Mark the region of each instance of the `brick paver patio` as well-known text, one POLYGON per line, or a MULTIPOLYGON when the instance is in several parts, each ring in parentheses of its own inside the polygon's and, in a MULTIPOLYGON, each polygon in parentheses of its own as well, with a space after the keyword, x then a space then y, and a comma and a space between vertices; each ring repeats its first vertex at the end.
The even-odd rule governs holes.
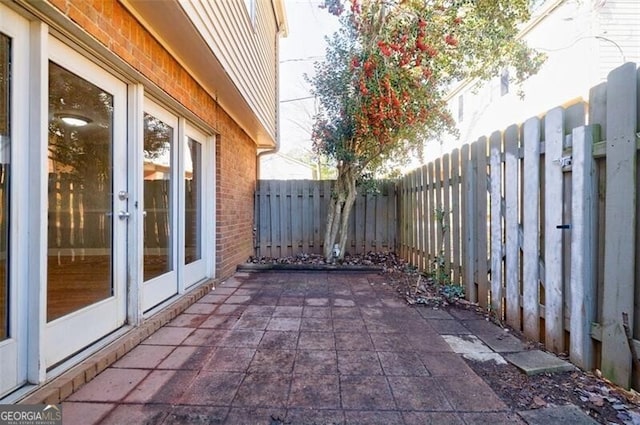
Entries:
POLYGON ((453 353, 439 333, 448 333, 459 324, 448 312, 421 307, 408 307, 384 282, 384 276, 373 274, 324 272, 304 273, 269 273, 237 274, 220 285, 68 398, 62 405, 65 424, 330 424, 506 424, 523 423, 467 365, 459 355, 453 353))

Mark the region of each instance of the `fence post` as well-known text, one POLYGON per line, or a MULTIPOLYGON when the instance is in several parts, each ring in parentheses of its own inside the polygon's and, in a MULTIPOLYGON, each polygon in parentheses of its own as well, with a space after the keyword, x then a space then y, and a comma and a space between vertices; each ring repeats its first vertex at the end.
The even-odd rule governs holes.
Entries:
POLYGON ((572 172, 572 184, 573 188, 571 212, 572 235, 571 246, 571 286, 570 361, 585 370, 591 370, 594 366, 593 342, 590 335, 592 321, 595 321, 596 311, 595 303, 596 297, 596 237, 597 233, 596 224, 597 187, 595 163, 592 153, 594 139, 594 129, 590 126, 584 126, 573 129, 572 172))
POLYGON ((605 247, 603 316, 602 369, 604 376, 627 389, 631 381, 631 355, 622 325, 622 313, 629 314, 629 326, 633 327, 634 319, 635 243, 636 209, 636 170, 637 86, 638 74, 635 63, 628 63, 610 72, 608 78, 606 123, 606 198, 605 247))

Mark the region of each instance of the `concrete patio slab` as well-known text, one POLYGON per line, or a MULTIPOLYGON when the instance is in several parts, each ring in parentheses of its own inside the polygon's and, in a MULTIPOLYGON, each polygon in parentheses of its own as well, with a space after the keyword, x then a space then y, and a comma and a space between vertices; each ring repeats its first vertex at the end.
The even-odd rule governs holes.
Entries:
POLYGON ((464 325, 468 329, 496 352, 501 353, 524 351, 525 347, 521 340, 512 335, 505 330, 486 320, 472 320, 468 321, 464 321, 464 325))
POLYGON ((366 274, 268 272, 238 275, 208 293, 187 312, 177 316, 64 402, 65 424, 268 424, 440 424, 523 423, 470 368, 463 358, 469 345, 488 355, 496 353, 477 336, 462 334, 469 323, 444 310, 408 306, 399 301, 393 288, 380 284, 381 276, 366 274), (458 345, 450 343, 452 337, 459 338, 458 345), (452 331, 457 335, 440 335, 452 331))
POLYGON ((498 364, 505 364, 507 363, 501 355, 493 351, 490 347, 486 345, 475 335, 465 335, 461 336, 449 335, 442 335, 443 338, 449 345, 455 353, 462 354, 464 358, 475 361, 485 362, 486 361, 492 361, 498 364))
POLYGON ((505 358, 528 375, 533 375, 541 373, 549 373, 571 371, 577 369, 572 364, 553 355, 539 350, 530 350, 506 355, 505 358))
POLYGON ((518 413, 529 425, 545 425, 552 424, 575 425, 595 425, 598 423, 577 407, 574 405, 566 405, 562 406, 556 406, 522 412, 518 413))

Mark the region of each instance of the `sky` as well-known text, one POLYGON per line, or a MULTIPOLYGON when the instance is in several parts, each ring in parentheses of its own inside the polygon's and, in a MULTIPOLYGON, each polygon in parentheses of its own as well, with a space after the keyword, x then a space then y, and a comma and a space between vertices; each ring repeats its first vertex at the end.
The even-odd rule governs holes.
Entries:
POLYGON ((309 151, 312 145, 310 137, 315 107, 309 84, 305 81, 304 74, 313 74, 313 63, 323 59, 326 45, 324 37, 336 31, 339 27, 337 18, 326 11, 318 7, 321 2, 317 0, 284 0, 288 26, 288 37, 280 39, 280 151, 285 154, 292 153, 296 151, 309 151))

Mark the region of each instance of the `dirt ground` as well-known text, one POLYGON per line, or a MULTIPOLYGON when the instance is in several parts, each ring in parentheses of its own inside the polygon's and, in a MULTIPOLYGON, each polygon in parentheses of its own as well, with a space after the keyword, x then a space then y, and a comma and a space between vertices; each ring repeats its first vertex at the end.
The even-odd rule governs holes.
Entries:
MULTIPOLYGON (((467 361, 471 368, 491 386, 499 397, 510 407, 516 411, 535 409, 556 405, 574 404, 598 422, 604 424, 640 425, 640 394, 634 391, 629 392, 612 384, 599 376, 599 372, 591 373, 579 371, 528 376, 511 364, 499 365, 493 362, 483 362, 467 361)), ((471 310, 491 320, 478 306, 462 300, 460 288, 449 285, 438 285, 431 277, 423 275, 392 253, 371 253, 366 255, 354 256, 347 256, 343 264, 354 265, 379 266, 390 287, 410 305, 420 308, 466 309, 471 310)), ((325 261, 320 255, 302 254, 297 256, 276 259, 268 258, 250 258, 248 262, 259 264, 301 264, 322 265, 325 261)), ((510 333, 532 347, 545 349, 538 344, 528 341, 516 330, 510 329, 510 333)))

